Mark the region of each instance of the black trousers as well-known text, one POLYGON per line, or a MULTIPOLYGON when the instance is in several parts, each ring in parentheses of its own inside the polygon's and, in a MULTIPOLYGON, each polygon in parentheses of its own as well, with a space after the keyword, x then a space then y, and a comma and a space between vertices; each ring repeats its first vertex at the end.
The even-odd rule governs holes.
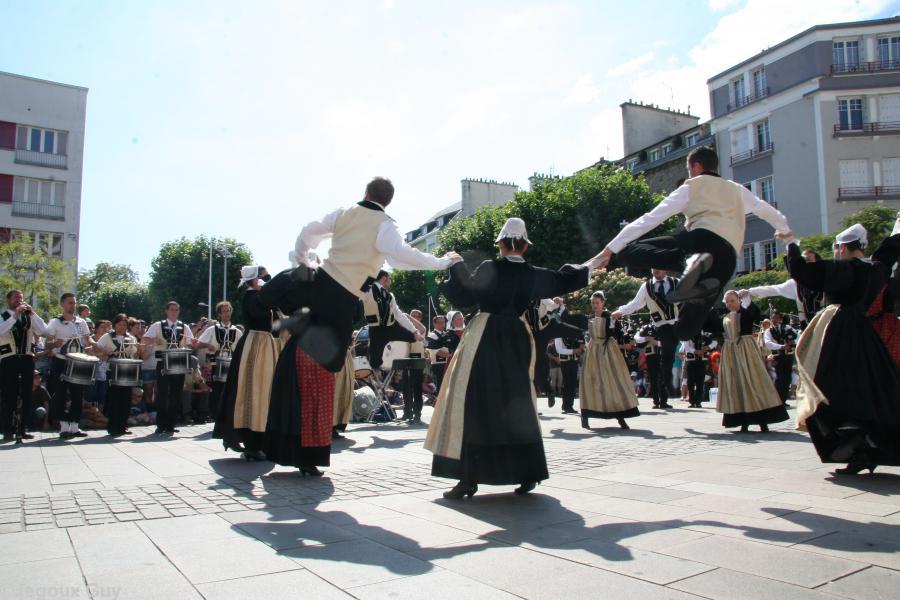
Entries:
POLYGON ((220 405, 226 382, 217 381, 213 380, 210 391, 208 395, 208 401, 205 405, 201 402, 199 403, 195 402, 194 419, 207 419, 218 414, 220 405))
POLYGON ((106 415, 108 419, 107 432, 113 435, 122 433, 126 431, 127 420, 130 410, 132 387, 118 386, 110 385, 109 388, 106 401, 106 415))
POLYGON ((660 389, 659 390, 662 403, 666 403, 671 394, 673 378, 673 368, 678 342, 676 337, 674 325, 662 325, 657 328, 657 338, 661 344, 658 348, 659 358, 659 366, 658 381, 654 381, 654 388, 660 389))
POLYGON ((554 395, 550 385, 549 376, 549 358, 546 350, 549 343, 556 338, 581 338, 583 334, 579 328, 571 325, 553 320, 543 329, 534 334, 535 351, 536 353, 535 360, 534 383, 536 391, 539 396, 545 393, 549 399, 554 395))
POLYGON ((32 356, 26 355, 12 355, 0 360, 0 433, 7 434, 24 433, 26 427, 31 427, 31 397, 34 366, 34 360, 32 356), (17 426, 14 424, 16 408, 19 397, 22 403, 17 426))
POLYGON ((302 350, 327 370, 336 373, 342 369, 351 340, 354 322, 359 310, 359 300, 356 295, 343 287, 320 267, 312 284, 309 303, 310 315, 310 324, 300 335, 299 344, 302 350))
POLYGON ((578 361, 574 359, 562 361, 560 365, 563 381, 562 404, 562 410, 574 411, 574 400, 576 396, 578 388, 578 361))
POLYGON ((775 387, 778 394, 783 403, 787 402, 789 396, 794 360, 794 355, 786 355, 780 354, 775 356, 774 360, 774 364, 776 376, 775 383, 775 387))
POLYGON ((706 371, 706 360, 687 360, 685 363, 686 376, 690 402, 691 406, 700 406, 704 399, 704 386, 706 371))
POLYGON ((84 386, 70 383, 62 380, 60 376, 65 372, 66 360, 53 357, 51 364, 51 383, 53 391, 53 401, 51 407, 51 421, 69 422, 80 423, 82 412, 82 406, 84 394, 84 386), (65 405, 69 402, 68 409, 65 405))
POLYGON ((436 389, 439 390, 442 384, 443 379, 446 369, 447 362, 441 363, 435 363, 431 365, 431 372, 436 389))
POLYGON ((660 354, 658 349, 654 354, 646 355, 646 364, 648 375, 648 381, 650 389, 649 394, 653 401, 653 406, 658 407, 667 402, 667 389, 664 383, 662 390, 660 387, 661 367, 660 369, 660 354))
POLYGON ((184 385, 185 375, 162 375, 162 367, 157 366, 157 387, 156 391, 157 431, 173 431, 181 410, 182 392, 184 385))
POLYGON ((423 400, 422 388, 424 371, 411 369, 405 371, 403 377, 404 418, 420 417, 422 412, 423 400))
POLYGON ((691 255, 701 253, 710 253, 713 257, 713 266, 703 277, 713 278, 719 281, 719 291, 706 300, 686 302, 681 306, 679 318, 675 328, 676 338, 682 340, 690 340, 700 331, 712 307, 721 300, 721 292, 734 274, 737 262, 736 251, 724 238, 708 230, 696 229, 691 231, 682 231, 670 236, 664 236, 636 241, 629 244, 611 259, 610 267, 626 267, 636 269, 656 268, 671 271, 680 271, 684 268, 686 259, 691 255))
POLYGON ((369 328, 369 354, 368 358, 371 366, 374 370, 380 368, 383 362, 383 356, 384 350, 387 344, 393 341, 409 342, 410 343, 415 341, 415 335, 411 332, 396 323, 386 327, 378 326, 369 328))

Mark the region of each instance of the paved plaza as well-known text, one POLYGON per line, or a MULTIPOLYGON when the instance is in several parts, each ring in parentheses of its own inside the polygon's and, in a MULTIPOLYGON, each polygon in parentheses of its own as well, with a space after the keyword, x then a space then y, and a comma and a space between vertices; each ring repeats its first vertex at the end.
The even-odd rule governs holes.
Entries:
POLYGON ((332 464, 322 479, 301 478, 291 469, 243 461, 210 438, 211 425, 185 427, 172 439, 152 437, 152 428, 133 428, 134 438, 112 441, 100 432, 70 443, 48 436, 18 446, 0 445, 0 597, 17 599, 38 598, 433 598, 663 598, 896 599, 900 593, 900 469, 879 468, 874 476, 839 477, 819 461, 807 436, 783 424, 768 434, 736 434, 720 428, 720 416, 711 409, 656 411, 643 399, 643 416, 630 420, 632 431, 621 431, 611 422, 592 420, 593 431, 581 430, 579 418, 543 407, 542 423, 551 477, 528 496, 516 497, 510 488, 483 487, 472 500, 445 501, 440 494, 455 482, 430 478, 431 454, 423 449, 425 426, 353 424, 333 449, 332 464))

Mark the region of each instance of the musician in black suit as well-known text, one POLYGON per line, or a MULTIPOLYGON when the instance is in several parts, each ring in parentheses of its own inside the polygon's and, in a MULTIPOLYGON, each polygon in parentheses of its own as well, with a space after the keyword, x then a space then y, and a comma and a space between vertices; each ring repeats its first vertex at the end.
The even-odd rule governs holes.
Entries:
POLYGON ((782 315, 774 311, 771 316, 772 326, 764 332, 764 342, 766 347, 773 352, 776 377, 775 382, 776 389, 783 403, 787 403, 793 372, 795 347, 799 334, 793 327, 784 324, 782 315))
POLYGON ((525 319, 531 328, 537 351, 535 355, 534 384, 538 396, 546 395, 548 399, 548 406, 552 407, 556 404, 554 394, 549 377, 549 358, 547 352, 543 351, 555 338, 581 338, 583 330, 563 321, 563 315, 568 315, 567 318, 572 319, 560 298, 539 300, 532 302, 524 314, 525 319))
POLYGON ((18 290, 10 290, 7 295, 7 308, 0 313, 0 374, 0 427, 4 440, 17 436, 21 439, 29 439, 33 437, 24 430, 31 415, 30 404, 34 366, 34 336, 45 334, 46 324, 24 300, 22 292, 18 290), (15 417, 19 397, 21 400, 17 422, 15 417))
POLYGON ((369 361, 372 368, 376 369, 380 368, 383 362, 383 355, 386 345, 393 341, 399 341, 411 343, 424 338, 409 318, 399 309, 394 296, 389 290, 391 281, 390 273, 382 269, 378 274, 374 283, 362 299, 365 316, 369 329, 369 361))
POLYGON ((558 307, 558 318, 561 324, 565 325, 564 335, 555 339, 555 349, 560 361, 560 367, 563 380, 562 405, 562 412, 566 414, 579 414, 574 408, 574 401, 578 391, 578 369, 579 359, 584 350, 584 334, 588 326, 588 320, 586 316, 572 313, 568 310, 562 298, 558 297, 553 299, 558 307))

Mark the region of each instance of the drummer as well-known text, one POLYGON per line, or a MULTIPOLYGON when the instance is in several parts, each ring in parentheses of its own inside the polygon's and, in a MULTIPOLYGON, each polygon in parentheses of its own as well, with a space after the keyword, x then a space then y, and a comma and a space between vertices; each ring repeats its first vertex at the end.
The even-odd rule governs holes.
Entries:
POLYGON ((227 375, 233 349, 242 335, 241 330, 231 323, 233 311, 231 303, 223 300, 218 303, 215 308, 218 320, 211 326, 206 328, 200 336, 196 348, 205 349, 213 353, 211 359, 214 374, 209 402, 209 411, 213 418, 218 414, 220 401, 225 384, 225 377, 215 377, 219 373, 216 363, 223 362, 223 370, 222 375, 227 375), (226 360, 229 364, 224 364, 226 360))
POLYGON ((156 434, 171 435, 178 432, 175 426, 181 402, 181 395, 184 384, 185 374, 164 374, 163 351, 180 348, 191 348, 197 345, 190 328, 178 319, 180 312, 180 304, 175 301, 168 301, 165 309, 166 319, 152 323, 144 335, 143 341, 155 346, 157 362, 157 394, 156 398, 157 422, 156 434))
POLYGON ((71 353, 82 353, 91 346, 89 327, 85 320, 75 314, 77 303, 76 295, 64 292, 60 299, 62 314, 49 322, 46 329, 47 337, 47 347, 52 353, 50 384, 53 395, 51 407, 51 422, 58 421, 60 428, 60 439, 66 440, 75 437, 85 437, 88 435, 80 430, 80 424, 84 391, 85 386, 64 381, 61 377, 65 371, 67 361, 66 356, 71 353))
MULTIPOLYGON (((112 325, 113 329, 99 338, 92 353, 103 360, 116 359, 136 359, 138 354, 138 342, 136 338, 127 332, 129 320, 126 315, 120 313, 113 318, 112 325)), ((107 395, 106 414, 108 418, 107 433, 111 436, 116 437, 132 434, 125 426, 130 410, 132 391, 132 386, 112 385, 111 381, 107 395)))

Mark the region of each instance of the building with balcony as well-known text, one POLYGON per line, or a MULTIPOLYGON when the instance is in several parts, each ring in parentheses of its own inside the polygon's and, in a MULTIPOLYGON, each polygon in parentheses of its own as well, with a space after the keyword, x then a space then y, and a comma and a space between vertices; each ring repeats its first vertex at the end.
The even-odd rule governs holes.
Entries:
MULTIPOLYGON (((844 217, 874 202, 900 209, 900 16, 870 21, 818 25, 796 35, 708 79, 712 131, 718 143, 722 175, 746 185, 759 197, 774 204, 784 213, 799 236, 835 231, 844 217)), ((752 216, 748 218, 745 245, 739 259, 739 272, 766 268, 779 249, 768 224, 752 216)))
POLYGON ((518 188, 516 184, 491 180, 477 179, 462 179, 461 184, 461 200, 438 211, 419 227, 406 233, 405 238, 407 243, 424 252, 431 252, 438 244, 438 234, 452 220, 458 217, 468 217, 474 215, 477 209, 487 206, 496 206, 504 204, 513 199, 518 188))
POLYGON ((82 174, 87 88, 36 79, 0 71, 0 243, 18 235, 29 234, 38 250, 72 263, 73 269, 77 272, 80 219, 82 174))

